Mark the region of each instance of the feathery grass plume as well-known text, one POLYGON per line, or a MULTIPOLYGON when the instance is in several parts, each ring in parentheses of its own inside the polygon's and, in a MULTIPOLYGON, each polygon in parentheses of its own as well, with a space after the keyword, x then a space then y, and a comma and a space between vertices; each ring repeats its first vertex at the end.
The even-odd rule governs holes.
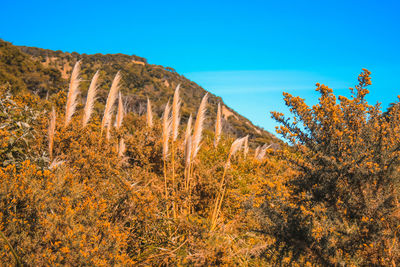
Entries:
POLYGON ((189 135, 187 141, 186 139, 185 148, 185 167, 187 168, 189 166, 191 158, 192 148, 192 137, 193 136, 189 135))
POLYGON ((263 145, 260 149, 259 153, 257 154, 256 158, 258 161, 262 161, 264 158, 266 154, 267 150, 267 149, 271 147, 271 145, 264 144, 266 145, 263 145))
POLYGON ((49 150, 49 157, 51 161, 53 158, 53 152, 54 138, 56 126, 56 113, 54 107, 53 108, 50 117, 48 132, 49 144, 48 148, 49 150))
POLYGON ((71 75, 69 89, 67 97, 66 109, 65 118, 65 122, 64 126, 67 127, 71 120, 76 108, 77 104, 77 97, 79 94, 79 88, 80 82, 81 80, 79 76, 81 67, 81 61, 77 61, 74 67, 71 75))
POLYGON ((239 138, 234 141, 231 146, 227 161, 228 166, 229 165, 231 157, 235 155, 242 147, 246 139, 246 137, 241 137, 243 138, 239 138))
POLYGON ((116 128, 119 129, 122 125, 122 123, 124 115, 124 110, 122 98, 121 92, 119 92, 118 110, 117 113, 116 124, 116 128))
MULTIPOLYGON (((192 149, 192 135, 191 137, 192 129, 192 115, 191 113, 187 123, 185 135, 183 144, 185 153, 185 188, 188 193, 189 193, 190 172, 190 168, 192 149)), ((190 213, 190 199, 189 202, 187 208, 190 213)), ((191 195, 187 195, 189 200, 191 195)))
POLYGON ((231 157, 235 155, 242 147, 244 142, 245 142, 246 137, 242 137, 237 139, 232 143, 228 156, 224 169, 224 170, 220 183, 219 189, 220 191, 216 200, 213 211, 212 216, 212 220, 211 231, 215 228, 219 212, 221 208, 223 199, 225 194, 226 186, 224 187, 226 172, 230 165, 230 161, 231 157))
POLYGON ((170 115, 171 108, 169 102, 170 104, 169 100, 167 104, 165 107, 165 108, 162 120, 162 133, 163 153, 163 159, 164 161, 167 159, 168 153, 168 146, 169 138, 171 134, 171 123, 172 123, 170 115))
POLYGON ((249 136, 248 134, 245 138, 243 146, 244 157, 247 157, 247 155, 249 151, 249 147, 248 142, 249 136))
POLYGON ((101 131, 103 131, 104 127, 111 123, 110 122, 113 110, 113 106, 115 102, 119 88, 119 83, 121 79, 121 76, 119 71, 118 71, 112 83, 109 94, 107 99, 101 127, 101 131))
POLYGON ((112 126, 111 122, 107 124, 106 133, 106 139, 109 140, 110 140, 111 136, 111 124, 112 126))
POLYGON ((180 117, 179 113, 180 111, 181 103, 179 95, 180 84, 177 85, 174 95, 172 107, 172 140, 175 141, 177 140, 179 129, 180 117))
POLYGON ((119 143, 118 152, 118 156, 119 158, 123 158, 126 150, 126 146, 123 138, 121 138, 119 143))
MULTIPOLYGON (((172 188, 174 196, 175 194, 175 146, 175 142, 177 139, 179 131, 180 115, 180 111, 181 103, 179 95, 180 84, 178 84, 175 91, 172 106, 172 134, 171 154, 172 174, 172 188)), ((174 217, 176 220, 176 204, 174 200, 173 202, 173 211, 174 217)))
POLYGON ((96 99, 96 97, 98 86, 97 82, 98 80, 99 75, 99 71, 96 71, 95 75, 93 77, 89 87, 87 97, 86 104, 84 109, 84 113, 82 121, 82 126, 85 127, 90 119, 94 107, 94 103, 96 99))
POLYGON ((221 107, 220 103, 218 103, 217 116, 216 115, 215 130, 214 147, 217 147, 218 143, 220 139, 222 128, 221 108, 221 107))
POLYGON ((259 146, 255 149, 254 158, 258 159, 257 158, 261 148, 261 146, 259 146))
MULTIPOLYGON (((171 134, 172 127, 171 125, 172 123, 170 115, 171 109, 169 102, 170 104, 169 100, 165 107, 164 113, 162 119, 162 139, 163 153, 162 151, 163 157, 163 164, 164 180, 165 198, 168 198, 168 194, 167 175, 167 169, 166 162, 168 154, 168 146, 169 138, 171 134)), ((169 217, 169 211, 167 206, 166 214, 167 212, 167 217, 169 217)))
POLYGON ((194 129, 192 144, 192 160, 195 158, 200 148, 200 144, 202 137, 203 124, 205 119, 206 106, 208 97, 208 93, 206 93, 202 100, 200 105, 198 111, 195 124, 194 129))
POLYGON ((67 161, 63 160, 58 160, 57 158, 53 160, 50 165, 49 168, 51 170, 58 167, 59 166, 65 163, 67 161))
POLYGON ((188 198, 187 209, 190 214, 190 197, 191 199, 190 190, 190 165, 191 161, 192 145, 192 136, 189 134, 188 138, 185 141, 185 185, 185 189, 188 194, 188 198))
POLYGON ((153 116, 152 112, 151 103, 148 97, 147 99, 147 115, 146 113, 147 125, 150 128, 154 127, 153 126, 153 116))
POLYGON ((192 123, 193 117, 192 119, 192 115, 191 113, 187 123, 185 134, 184 141, 184 145, 186 145, 190 136, 191 136, 192 130, 192 123))

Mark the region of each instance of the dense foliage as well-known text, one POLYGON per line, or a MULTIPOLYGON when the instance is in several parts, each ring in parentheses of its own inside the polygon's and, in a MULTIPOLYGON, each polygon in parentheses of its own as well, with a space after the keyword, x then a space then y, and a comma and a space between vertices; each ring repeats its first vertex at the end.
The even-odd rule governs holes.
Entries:
POLYGON ((263 211, 278 224, 268 225, 267 229, 279 237, 276 242, 289 253, 296 250, 296 256, 305 255, 323 265, 397 265, 400 260, 400 252, 398 235, 400 219, 399 193, 400 119, 400 105, 394 105, 386 115, 382 114, 379 104, 372 106, 365 100, 368 93, 367 86, 371 85, 370 72, 366 69, 358 76, 359 84, 351 92, 351 99, 339 95, 338 101, 332 90, 324 85, 317 84, 317 90, 320 94, 319 103, 312 107, 307 106, 303 99, 284 93, 286 104, 290 107, 294 115, 291 121, 278 112, 272 114, 282 125, 278 131, 293 144, 294 152, 285 154, 287 164, 295 169, 298 173, 289 183, 293 194, 283 214, 276 214, 266 205, 263 211))
MULTIPOLYGON (((143 62, 123 73, 121 89, 126 96, 130 77, 137 83, 153 71, 142 58, 120 55, 87 57, 83 54, 81 95, 72 114, 67 104, 71 99, 71 89, 61 77, 62 90, 44 82, 39 92, 26 86, 31 83, 14 83, 6 77, 0 85, 0 261, 3 265, 13 263, 31 266, 84 265, 107 266, 153 265, 326 266, 394 266, 400 263, 399 232, 400 207, 398 202, 400 139, 400 106, 396 102, 383 114, 379 105, 371 106, 366 100, 371 74, 366 70, 358 77, 359 83, 353 90, 350 98, 334 95, 333 90, 324 85, 316 84, 321 99, 317 105, 309 107, 303 99, 284 93, 285 99, 293 114, 292 120, 277 112, 272 114, 282 125, 277 131, 291 143, 276 150, 266 147, 250 150, 246 142, 256 143, 261 140, 241 138, 234 140, 225 132, 228 121, 222 121, 222 133, 217 143, 218 122, 215 131, 203 130, 196 156, 187 156, 192 136, 186 132, 188 108, 196 120, 193 139, 196 135, 200 111, 195 117, 202 93, 189 105, 185 103, 189 90, 182 90, 182 123, 178 124, 177 134, 164 134, 180 101, 172 101, 171 118, 161 115, 163 109, 168 111, 167 98, 160 97, 160 102, 154 104, 155 114, 150 121, 145 111, 139 112, 126 101, 111 113, 111 122, 103 129, 104 109, 110 83, 100 81, 99 96, 87 126, 82 124, 84 101, 94 69, 101 67, 103 75, 114 75, 119 66, 112 67, 106 58, 143 62), (66 123, 66 113, 70 113, 72 120, 66 123), (135 76, 130 76, 132 71, 139 71, 135 76)), ((53 62, 45 59, 39 70, 60 68, 51 65, 75 61, 79 55, 52 51, 53 62)), ((204 106, 206 124, 213 124, 217 107, 212 97, 204 106)), ((20 75, 28 75, 25 70, 10 70, 10 63, 3 70, 21 82, 20 75)), ((139 88, 146 88, 146 83, 133 86, 139 99, 145 95, 139 88)), ((34 49, 28 53, 40 58, 44 51, 34 49)), ((177 75, 171 68, 160 71, 165 72, 177 75)), ((26 57, 22 61, 37 62, 32 59, 26 57)))

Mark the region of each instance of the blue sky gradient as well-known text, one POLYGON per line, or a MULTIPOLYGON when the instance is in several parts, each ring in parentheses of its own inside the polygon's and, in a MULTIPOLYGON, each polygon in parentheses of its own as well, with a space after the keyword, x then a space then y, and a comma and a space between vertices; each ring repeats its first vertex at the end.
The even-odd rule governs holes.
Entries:
POLYGON ((24 45, 80 53, 117 53, 134 54, 148 59, 149 63, 170 66, 213 93, 222 97, 226 103, 258 125, 270 131, 274 131, 275 122, 270 118, 269 111, 276 110, 287 112, 282 99, 282 92, 286 91, 304 98, 311 104, 317 102, 318 94, 314 91, 316 82, 324 83, 335 89, 338 94, 348 95, 347 88, 354 85, 362 67, 372 71, 371 93, 368 99, 372 102, 381 101, 384 107, 395 101, 400 89, 397 81, 400 71, 400 15, 400 1, 204 1, 28 1, 0 0, 0 38, 18 45, 24 45))

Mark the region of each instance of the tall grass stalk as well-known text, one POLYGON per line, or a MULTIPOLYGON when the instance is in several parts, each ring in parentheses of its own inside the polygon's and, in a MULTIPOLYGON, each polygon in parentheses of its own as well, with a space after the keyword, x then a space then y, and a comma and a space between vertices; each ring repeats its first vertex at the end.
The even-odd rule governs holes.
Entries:
POLYGON ((117 113, 116 124, 117 131, 122 125, 122 123, 124 115, 124 110, 122 98, 121 92, 119 92, 118 111, 117 109, 117 113))
POLYGON ((249 151, 249 147, 248 142, 249 136, 248 134, 245 138, 243 146, 243 153, 245 158, 246 158, 249 151))
POLYGON ((216 116, 215 129, 214 146, 215 147, 217 147, 220 139, 222 128, 221 108, 221 107, 220 103, 218 103, 217 115, 216 116))
POLYGON ((73 69, 70 80, 69 89, 67 97, 66 109, 65 116, 65 120, 64 127, 67 127, 71 120, 74 113, 76 109, 77 103, 77 98, 79 94, 79 87, 81 80, 79 76, 80 73, 81 61, 77 61, 73 69))
POLYGON ((196 156, 199 150, 200 149, 202 136, 203 126, 205 118, 206 106, 208 98, 208 93, 206 93, 202 100, 200 105, 198 111, 194 128, 192 144, 192 161, 196 156))
POLYGON ((56 126, 56 112, 53 106, 52 111, 50 117, 48 132, 49 144, 48 148, 50 161, 53 159, 53 154, 54 138, 56 126))
POLYGON ((152 112, 151 103, 148 97, 147 99, 147 111, 146 115, 147 125, 150 129, 151 128, 153 127, 153 116, 152 112))
POLYGON ((171 123, 172 123, 170 115, 171 108, 169 102, 170 104, 169 100, 165 107, 164 113, 162 119, 162 143, 163 151, 162 151, 164 166, 164 173, 165 193, 165 197, 168 198, 167 179, 167 175, 166 162, 168 154, 168 146, 169 140, 171 133, 171 123))
POLYGON ((94 107, 94 101, 95 103, 98 87, 98 83, 99 71, 96 71, 96 72, 91 81, 88 91, 85 108, 84 109, 84 114, 82 120, 82 127, 85 127, 89 121, 94 107))
POLYGON ((192 115, 191 113, 187 123, 184 140, 185 158, 185 187, 186 191, 188 190, 188 186, 189 172, 188 172, 190 165, 191 161, 192 147, 192 135, 191 137, 192 131, 192 115))
POLYGON ((119 89, 119 85, 121 78, 120 72, 117 72, 117 73, 113 80, 107 99, 104 113, 101 126, 101 132, 103 132, 104 128, 105 127, 112 122, 111 121, 111 120, 113 109, 114 104, 118 94, 119 89))
POLYGON ((260 162, 264 159, 268 148, 269 148, 273 145, 268 145, 267 144, 263 145, 259 150, 259 152, 256 156, 256 160, 260 161, 260 162))
MULTIPOLYGON (((197 114, 193 132, 193 136, 191 139, 191 145, 190 154, 189 165, 187 168, 187 180, 189 195, 190 195, 191 190, 191 186, 190 181, 193 176, 193 162, 200 148, 201 144, 202 134, 205 117, 206 107, 208 99, 208 93, 206 93, 202 99, 197 114)), ((188 133, 192 130, 191 129, 187 129, 187 133, 188 133)))
POLYGON ((192 133, 192 123, 193 117, 192 119, 192 115, 191 113, 187 123, 184 139, 184 145, 186 146, 188 140, 192 133))
POLYGON ((176 193, 175 182, 175 164, 176 142, 179 132, 180 116, 180 112, 181 102, 179 94, 180 87, 179 83, 175 90, 172 107, 172 128, 171 153, 172 175, 172 181, 173 203, 173 212, 175 220, 176 218, 176 208, 175 197, 176 193))
POLYGON ((238 151, 240 150, 243 145, 245 141, 246 137, 242 137, 244 138, 239 138, 234 141, 231 146, 226 163, 225 162, 224 171, 221 180, 220 179, 219 192, 215 202, 213 212, 211 218, 211 231, 214 230, 218 219, 219 212, 221 208, 222 204, 225 194, 226 186, 224 187, 225 180, 227 169, 229 168, 230 164, 231 157, 238 151))
POLYGON ((118 156, 119 158, 123 158, 125 154, 126 148, 126 146, 123 138, 121 138, 119 143, 118 150, 118 156))
POLYGON ((254 154, 254 158, 257 159, 257 157, 260 152, 261 146, 258 146, 255 150, 254 154))

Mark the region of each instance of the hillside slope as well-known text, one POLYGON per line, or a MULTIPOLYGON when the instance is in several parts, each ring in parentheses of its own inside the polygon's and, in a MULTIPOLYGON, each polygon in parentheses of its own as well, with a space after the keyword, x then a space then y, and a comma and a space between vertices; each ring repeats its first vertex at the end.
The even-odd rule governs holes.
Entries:
MULTIPOLYGON (((83 83, 81 89, 84 97, 90 81, 96 70, 100 70, 100 90, 97 111, 101 110, 106 99, 111 82, 117 71, 121 71, 122 77, 121 91, 124 96, 126 111, 141 114, 145 112, 147 96, 154 104, 155 113, 160 117, 167 101, 172 98, 175 87, 180 83, 183 102, 182 111, 182 121, 185 122, 191 113, 195 114, 202 97, 207 92, 203 88, 181 75, 171 68, 147 63, 146 59, 134 55, 114 54, 95 54, 91 55, 56 51, 31 47, 16 47, 9 43, 0 40, 0 61, 2 72, 0 76, 0 82, 4 83, 10 80, 21 84, 19 88, 25 88, 45 97, 54 93, 61 89, 65 90, 73 66, 78 59, 82 61, 82 74, 83 83), (21 69, 20 64, 30 66, 21 69), (20 79, 24 75, 30 77, 20 79), (44 85, 44 81, 51 81, 44 85), (13 72, 14 76, 8 78, 13 72)), ((224 132, 237 137, 250 135, 251 143, 256 144, 279 142, 277 138, 270 133, 254 125, 247 119, 223 104, 224 117, 223 128, 224 132)), ((210 94, 206 126, 211 129, 216 115, 217 102, 224 103, 220 97, 210 94)), ((82 103, 86 100, 81 98, 82 103)))

